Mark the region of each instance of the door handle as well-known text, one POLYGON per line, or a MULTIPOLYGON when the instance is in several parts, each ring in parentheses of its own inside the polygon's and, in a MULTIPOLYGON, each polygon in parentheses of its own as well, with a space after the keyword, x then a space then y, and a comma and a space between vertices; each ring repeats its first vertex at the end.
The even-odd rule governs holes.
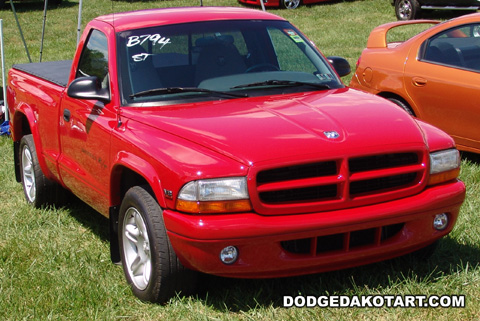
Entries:
POLYGON ((423 78, 419 77, 413 77, 412 80, 413 85, 417 87, 422 87, 426 85, 427 84, 427 80, 423 78))
POLYGON ((69 122, 70 121, 71 113, 68 109, 64 109, 63 115, 63 119, 67 122, 69 122))

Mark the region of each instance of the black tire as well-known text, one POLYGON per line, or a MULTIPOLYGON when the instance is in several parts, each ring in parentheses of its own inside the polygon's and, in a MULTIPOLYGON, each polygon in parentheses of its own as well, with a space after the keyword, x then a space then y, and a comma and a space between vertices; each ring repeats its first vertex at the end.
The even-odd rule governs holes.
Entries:
POLYGON ((189 295, 195 290, 197 277, 197 273, 187 269, 181 264, 172 247, 167 235, 163 219, 163 212, 156 200, 144 187, 136 186, 128 190, 122 202, 119 215, 118 230, 120 253, 122 264, 127 281, 130 285, 135 296, 144 301, 163 304, 178 293, 189 295))
POLYGON ((420 18, 421 13, 421 9, 419 4, 417 0, 396 0, 395 3, 395 10, 396 16, 398 20, 411 20, 420 18))
POLYGON ((300 5, 301 1, 302 0, 280 0, 280 6, 285 9, 295 9, 300 5))
POLYGON ((388 100, 394 103, 399 106, 403 109, 410 115, 413 117, 416 117, 415 113, 413 111, 407 103, 406 103, 402 100, 395 98, 388 98, 388 100))
POLYGON ((33 139, 33 135, 29 134, 24 136, 21 140, 19 150, 20 171, 21 175, 21 181, 27 202, 37 208, 42 207, 42 206, 55 203, 57 194, 57 184, 46 178, 39 165, 36 149, 33 139))

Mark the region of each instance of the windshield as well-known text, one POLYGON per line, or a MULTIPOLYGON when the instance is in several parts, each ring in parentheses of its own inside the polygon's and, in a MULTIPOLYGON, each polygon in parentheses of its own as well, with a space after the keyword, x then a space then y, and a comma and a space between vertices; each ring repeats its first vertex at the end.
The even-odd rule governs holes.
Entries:
POLYGON ((233 99, 242 97, 339 88, 344 86, 331 67, 302 34, 286 21, 240 21, 213 21, 172 25, 126 31, 118 34, 118 48, 121 92, 123 105, 154 103, 170 104, 206 100, 233 99))

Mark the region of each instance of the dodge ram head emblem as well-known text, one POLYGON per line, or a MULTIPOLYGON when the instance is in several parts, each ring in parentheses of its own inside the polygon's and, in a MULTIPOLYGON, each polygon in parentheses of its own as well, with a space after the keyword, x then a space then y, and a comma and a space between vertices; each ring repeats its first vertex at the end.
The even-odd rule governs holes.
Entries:
POLYGON ((325 131, 323 132, 325 136, 329 139, 335 139, 339 137, 340 135, 339 136, 338 132, 334 131, 325 131))

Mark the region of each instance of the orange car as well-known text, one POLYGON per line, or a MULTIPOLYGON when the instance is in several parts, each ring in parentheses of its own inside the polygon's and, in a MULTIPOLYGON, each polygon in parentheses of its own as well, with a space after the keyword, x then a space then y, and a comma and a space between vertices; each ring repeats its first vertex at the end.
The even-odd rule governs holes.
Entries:
POLYGON ((454 138, 459 149, 480 154, 480 132, 477 127, 480 123, 480 14, 470 14, 441 23, 430 20, 402 21, 385 24, 374 29, 369 36, 367 44, 357 63, 357 69, 350 83, 351 87, 372 93, 386 98, 394 102, 413 115, 444 130, 454 138), (403 42, 387 42, 387 33, 394 28, 409 24, 434 24, 430 28, 403 42))

